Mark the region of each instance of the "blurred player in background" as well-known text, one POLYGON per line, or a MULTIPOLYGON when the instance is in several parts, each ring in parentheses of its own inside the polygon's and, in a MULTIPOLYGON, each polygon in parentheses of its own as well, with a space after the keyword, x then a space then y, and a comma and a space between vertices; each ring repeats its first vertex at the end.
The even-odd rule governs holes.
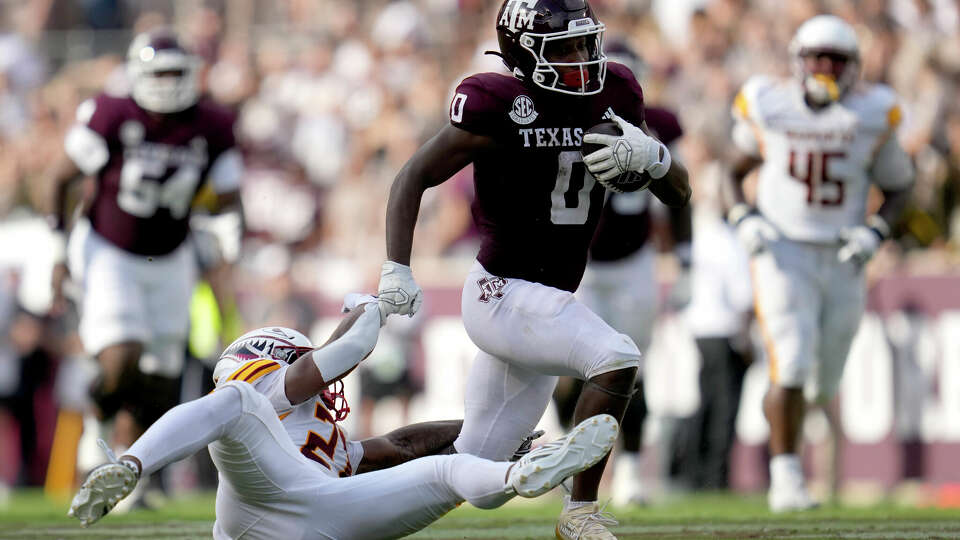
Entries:
MULTIPOLYGON (((464 427, 455 444, 456 451, 496 460, 505 459, 533 431, 549 403, 559 375, 576 376, 586 381, 574 415, 578 421, 602 412, 621 419, 632 394, 641 353, 629 337, 619 333, 573 297, 587 262, 588 247, 600 218, 607 185, 617 188, 616 182, 649 178, 649 189, 669 206, 685 206, 690 194, 686 172, 646 127, 642 92, 633 73, 623 65, 607 62, 602 49, 603 27, 584 0, 505 0, 496 23, 501 57, 514 76, 486 73, 468 77, 458 86, 450 108, 450 122, 416 152, 399 173, 391 188, 386 217, 387 253, 379 287, 379 302, 386 313, 414 314, 423 298, 409 266, 413 235, 423 191, 446 181, 466 165, 473 162, 476 197, 472 208, 482 239, 476 263, 466 278, 462 296, 462 316, 467 333, 480 350, 472 366, 466 391, 464 427), (585 133, 589 128, 612 118, 623 132, 618 136, 585 133), (604 147, 583 157, 581 143, 594 143, 604 147)), ((596 502, 605 460, 576 477, 555 531, 559 539, 615 538, 606 526, 617 523, 601 512, 596 502)))
MULTIPOLYGON (((648 189, 627 193, 609 192, 589 252, 589 261, 577 294, 578 299, 616 330, 630 336, 642 354, 650 344, 659 303, 659 288, 655 273, 656 253, 653 208, 655 202, 648 189)), ((635 393, 621 422, 623 452, 617 456, 614 469, 613 500, 615 504, 643 503, 646 498, 639 476, 639 460, 642 447, 643 424, 647 414, 641 371, 635 384, 635 393)), ((690 265, 690 207, 668 208, 671 239, 682 272, 674 284, 676 298, 690 295, 685 275, 690 265)), ((676 115, 667 109, 645 106, 646 124, 653 134, 673 151, 682 131, 676 115)), ((567 427, 571 425, 577 397, 582 389, 582 383, 575 379, 560 380, 554 394, 562 424, 567 427)), ((643 61, 625 40, 611 40, 603 49, 609 61, 620 63, 630 68, 639 81, 645 68, 643 61)))
POLYGON ((838 17, 823 15, 812 18, 799 27, 790 46, 796 78, 783 81, 757 75, 746 82, 734 101, 734 142, 743 155, 734 166, 736 204, 727 215, 742 242, 751 254, 756 314, 764 338, 772 382, 764 401, 764 411, 770 424, 770 508, 775 511, 806 509, 816 505, 807 492, 799 454, 805 398, 823 404, 836 394, 846 358, 865 306, 864 266, 887 237, 908 199, 913 179, 912 163, 897 141, 896 130, 902 116, 895 93, 887 86, 859 82, 859 47, 854 29, 838 17), (756 209, 745 204, 740 183, 755 167, 759 167, 756 209), (883 203, 875 214, 867 215, 867 199, 872 183, 883 192, 883 203))
POLYGON ((305 336, 287 327, 262 328, 243 335, 223 352, 215 372, 216 390, 202 398, 180 405, 163 416, 121 457, 92 471, 73 501, 69 513, 85 526, 96 522, 133 489, 141 476, 207 447, 220 473, 213 538, 398 538, 422 529, 466 500, 481 508, 496 508, 516 495, 532 497, 545 493, 570 474, 584 469, 606 454, 616 439, 617 423, 609 414, 590 418, 566 437, 527 453, 515 463, 490 461, 469 455, 437 455, 450 446, 462 426, 460 421, 427 422, 404 427, 381 437, 352 442, 338 423, 349 410, 342 394, 332 389, 374 349, 382 322, 380 310, 374 297, 357 295, 344 306, 350 312, 323 346, 315 349, 305 336))
POLYGON ((157 30, 136 36, 129 49, 126 65, 132 95, 120 98, 102 94, 81 104, 65 141, 66 159, 52 167, 50 173, 54 201, 55 227, 62 244, 54 274, 55 302, 62 302, 64 280, 70 275, 82 288, 80 335, 87 353, 96 356, 102 373, 91 391, 103 419, 115 418, 113 443, 125 448, 150 424, 179 401, 179 376, 184 356, 190 300, 196 273, 195 255, 187 240, 192 201, 207 183, 218 194, 221 209, 234 207, 244 164, 234 142, 232 113, 200 97, 196 77, 200 59, 183 48, 170 31, 157 30), (64 249, 67 220, 65 198, 68 183, 80 175, 95 177, 94 190, 70 236, 69 249, 64 249))
MULTIPOLYGON (((687 328, 694 339, 700 356, 699 383, 699 406, 693 414, 681 420, 674 433, 671 472, 682 488, 694 490, 729 490, 729 463, 736 432, 736 419, 739 409, 744 377, 752 357, 752 344, 749 333, 753 300, 747 255, 723 217, 729 207, 728 172, 717 162, 701 168, 696 178, 693 202, 693 239, 692 244, 690 301, 683 314, 687 328)), ((697 141, 686 145, 688 163, 695 161, 697 141)))

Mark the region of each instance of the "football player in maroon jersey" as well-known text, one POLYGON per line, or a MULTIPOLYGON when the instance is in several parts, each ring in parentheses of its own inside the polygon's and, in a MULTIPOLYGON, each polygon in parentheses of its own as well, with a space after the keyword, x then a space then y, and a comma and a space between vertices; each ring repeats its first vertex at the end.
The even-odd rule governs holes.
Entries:
MULTIPOLYGON (((450 122, 416 152, 399 173, 392 186, 387 209, 387 260, 383 265, 379 289, 380 307, 385 313, 413 314, 423 299, 409 266, 413 232, 422 194, 472 162, 476 197, 471 209, 483 239, 477 261, 467 277, 462 296, 462 314, 466 330, 480 351, 473 365, 466 394, 464 427, 455 444, 457 451, 494 459, 506 459, 537 423, 548 404, 558 375, 576 376, 586 381, 575 414, 577 420, 605 412, 620 420, 633 390, 640 354, 632 340, 611 327, 572 296, 585 269, 588 248, 599 219, 604 198, 604 185, 633 174, 644 173, 651 177, 650 191, 669 206, 685 206, 691 194, 685 169, 671 158, 668 149, 645 128, 642 92, 633 74, 623 65, 607 62, 602 50, 603 27, 584 0, 506 0, 499 11, 496 28, 502 57, 513 76, 485 72, 467 78, 458 86, 449 111, 450 122), (589 128, 611 118, 624 133, 618 137, 585 133, 589 128), (582 157, 583 142, 604 145, 601 149, 582 157)), ((556 530, 560 538, 615 538, 604 526, 613 522, 599 511, 595 499, 605 460, 575 478, 571 499, 566 503, 556 530)))
MULTIPOLYGON (((644 355, 649 347, 659 305, 659 286, 655 273, 656 235, 663 244, 671 245, 679 263, 680 271, 671 290, 669 305, 675 310, 689 299, 688 273, 691 255, 691 220, 690 207, 668 208, 666 212, 654 212, 655 203, 648 189, 626 193, 609 193, 590 247, 587 267, 576 297, 615 329, 629 336, 644 355), (668 214, 662 220, 658 214, 668 214)), ((622 452, 618 452, 614 465, 613 504, 645 503, 646 495, 639 480, 639 462, 642 445, 643 425, 647 412, 643 391, 642 366, 636 381, 636 391, 621 422, 622 452)), ((683 132, 677 116, 665 107, 645 106, 645 120, 652 133, 662 142, 671 147, 678 142, 683 132)), ((639 81, 645 68, 643 61, 628 43, 622 40, 612 39, 607 41, 604 48, 609 61, 621 63, 631 68, 639 81)), ((561 421, 565 425, 571 425, 576 399, 583 385, 577 381, 561 380, 554 395, 561 421)))
POLYGON ((55 301, 62 301, 62 284, 69 273, 82 289, 80 335, 87 353, 96 356, 102 372, 91 392, 103 418, 116 417, 114 444, 128 446, 142 429, 179 401, 179 377, 188 325, 188 309, 196 272, 195 256, 187 240, 192 200, 206 184, 219 195, 220 207, 236 209, 243 162, 233 137, 233 113, 199 96, 196 76, 200 59, 181 46, 174 35, 165 29, 137 35, 129 48, 126 67, 131 89, 129 97, 115 97, 102 93, 78 106, 76 122, 65 136, 65 159, 51 167, 49 175, 53 194, 54 226, 60 245, 53 283, 55 301), (65 193, 68 182, 83 175, 95 178, 95 190, 66 243, 65 193))

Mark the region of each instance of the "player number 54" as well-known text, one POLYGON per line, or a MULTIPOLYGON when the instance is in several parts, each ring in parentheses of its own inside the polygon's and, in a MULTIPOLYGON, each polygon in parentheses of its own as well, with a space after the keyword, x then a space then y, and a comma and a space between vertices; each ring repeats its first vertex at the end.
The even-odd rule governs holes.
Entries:
POLYGON ((142 218, 148 218, 154 215, 160 207, 167 208, 171 216, 176 219, 186 217, 200 177, 200 169, 193 165, 181 165, 166 181, 161 180, 168 170, 165 162, 139 159, 129 159, 123 166, 117 200, 121 209, 130 214, 142 218))

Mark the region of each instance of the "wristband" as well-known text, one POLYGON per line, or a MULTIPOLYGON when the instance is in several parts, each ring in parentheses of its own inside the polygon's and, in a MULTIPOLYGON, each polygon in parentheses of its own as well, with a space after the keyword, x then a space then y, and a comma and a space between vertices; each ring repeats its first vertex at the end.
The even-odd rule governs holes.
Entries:
POLYGON ((727 213, 727 222, 733 226, 737 226, 745 217, 755 212, 754 208, 748 204, 740 202, 734 205, 727 213))
POLYGON ((891 229, 889 225, 880 215, 875 214, 870 216, 866 220, 866 224, 870 229, 876 233, 881 241, 887 240, 891 233, 891 229))
POLYGON ((64 262, 66 258, 66 234, 61 230, 52 230, 50 237, 54 264, 56 264, 64 262))
POLYGON ((660 152, 663 154, 659 162, 648 167, 647 171, 653 179, 659 179, 666 175, 670 168, 672 163, 671 155, 667 146, 660 142, 660 152))

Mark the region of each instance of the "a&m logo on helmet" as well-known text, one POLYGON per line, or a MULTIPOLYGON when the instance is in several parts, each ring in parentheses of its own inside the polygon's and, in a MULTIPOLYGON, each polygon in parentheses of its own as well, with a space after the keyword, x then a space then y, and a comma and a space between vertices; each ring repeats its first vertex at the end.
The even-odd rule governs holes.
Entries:
POLYGON ((516 123, 522 125, 530 124, 538 118, 538 113, 535 111, 533 102, 531 98, 525 95, 519 95, 513 102, 511 111, 508 116, 516 123))
POLYGON ((521 29, 532 30, 536 12, 534 9, 538 0, 514 0, 507 5, 502 14, 498 24, 507 27, 511 31, 515 32, 521 29))

